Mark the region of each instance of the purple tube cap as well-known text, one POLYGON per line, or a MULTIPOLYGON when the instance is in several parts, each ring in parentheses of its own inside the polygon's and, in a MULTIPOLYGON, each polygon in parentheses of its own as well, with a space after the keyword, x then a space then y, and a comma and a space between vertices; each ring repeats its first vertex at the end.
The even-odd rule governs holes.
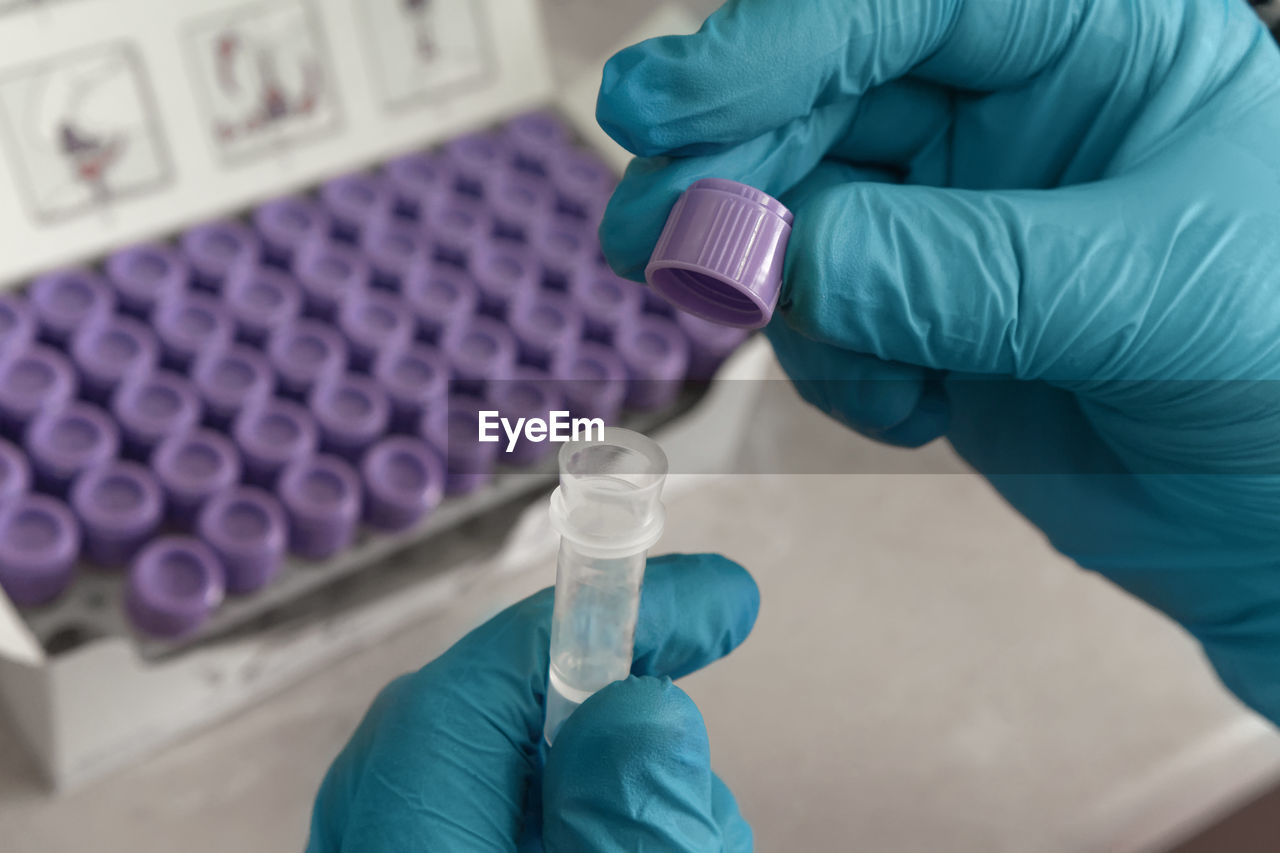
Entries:
POLYGON ((403 294, 405 301, 415 313, 424 336, 434 340, 438 337, 443 329, 464 323, 475 313, 479 299, 478 291, 473 281, 462 270, 443 264, 421 264, 412 270, 404 286, 403 294))
POLYGON ((676 201, 644 273, 651 288, 678 307, 694 315, 719 324, 744 328, 761 328, 767 324, 777 304, 781 288, 785 256, 794 215, 776 199, 751 187, 725 179, 709 178, 695 182, 676 201))
POLYGON ((447 397, 450 374, 447 360, 438 350, 422 345, 416 345, 387 353, 378 359, 374 369, 374 376, 385 390, 395 406, 410 409, 420 409, 433 401, 444 401, 447 397))
POLYGON ((0 508, 13 499, 27 492, 31 484, 31 472, 29 463, 24 453, 8 441, 0 438, 0 508))
POLYGON ((118 295, 123 309, 144 316, 160 300, 184 289, 190 276, 190 268, 184 256, 172 246, 156 243, 148 243, 128 247, 113 254, 106 260, 105 270, 118 295))
POLYGON ((328 557, 350 544, 362 509, 362 494, 358 475, 351 465, 338 457, 322 454, 289 466, 282 474, 277 487, 277 493, 289 516, 291 548, 301 556, 314 559, 328 557))
POLYGON ((368 451, 362 460, 361 471, 365 489, 365 518, 371 526, 385 530, 400 530, 411 526, 422 519, 442 501, 445 485, 444 466, 440 456, 421 440, 407 436, 393 436, 380 442, 368 451))
POLYGON ((322 205, 309 199, 297 196, 285 196, 268 202, 255 209, 252 219, 255 228, 261 237, 268 252, 278 261, 290 262, 300 247, 311 241, 321 239, 328 234, 331 224, 329 215, 322 205))
POLYGON ((29 296, 32 307, 40 325, 50 340, 65 341, 78 328, 87 322, 107 316, 113 311, 115 302, 114 294, 103 278, 93 271, 83 268, 70 268, 48 273, 36 279, 30 286, 29 296))
POLYGON ((158 371, 121 386, 113 397, 111 411, 121 426, 127 443, 132 442, 143 448, 153 446, 168 436, 185 433, 199 423, 201 412, 201 403, 195 390, 189 381, 173 372, 158 371))
POLYGON ((386 393, 378 383, 370 377, 353 374, 345 374, 317 384, 309 398, 309 406, 320 428, 326 450, 345 455, 354 455, 387 432, 390 418, 390 402, 386 393))
POLYGON ((689 343, 684 334, 672 320, 654 315, 639 318, 625 329, 614 342, 615 347, 624 360, 634 379, 667 382, 679 382, 684 378, 689 358, 689 343))
POLYGON ((227 592, 237 595, 247 594, 263 587, 273 579, 280 569, 287 546, 288 528, 284 509, 270 493, 254 487, 236 487, 214 497, 205 504, 198 517, 197 528, 199 536, 217 555, 223 567, 227 592))
POLYGON ((339 309, 338 324, 350 344, 352 355, 371 361, 375 355, 407 346, 415 336, 415 315, 402 300, 391 294, 373 291, 362 293, 354 294, 343 300, 339 309))
POLYGON ((198 429, 166 439, 156 450, 151 462, 152 469, 179 513, 193 508, 209 496, 232 486, 239 480, 241 470, 240 459, 232 443, 220 433, 205 429, 198 429))
POLYGON ((366 173, 351 173, 327 181, 320 187, 320 198, 338 226, 357 233, 370 222, 391 213, 395 198, 392 186, 385 176, 366 173))
POLYGON ((253 230, 242 223, 230 220, 211 222, 197 226, 184 233, 180 239, 181 249, 198 277, 207 285, 218 285, 235 270, 256 264, 261 254, 261 242, 253 230))
POLYGON ((155 335, 148 326, 139 321, 123 316, 114 316, 82 327, 76 334, 72 343, 72 357, 84 380, 86 387, 105 395, 119 385, 149 373, 157 363, 159 347, 155 335))
POLYGON ((242 409, 258 404, 270 396, 274 388, 275 377, 264 355, 256 349, 242 345, 233 345, 222 350, 205 354, 198 359, 192 373, 193 382, 205 405, 207 411, 216 417, 232 417, 242 409))
POLYGON ((629 374, 626 365, 616 351, 610 347, 590 341, 581 343, 573 362, 560 376, 562 389, 569 409, 575 417, 600 418, 608 425, 615 422, 627 394, 629 374))
POLYGON ((61 409, 42 413, 28 427, 24 442, 38 473, 64 484, 85 469, 108 462, 115 457, 119 449, 119 434, 117 426, 107 413, 95 406, 83 403, 73 403, 61 409))
POLYGON ((70 510, 59 500, 41 494, 26 494, 12 501, 0 511, 0 585, 14 603, 21 605, 36 605, 50 602, 64 591, 71 580, 80 544, 79 526, 70 510))
POLYGON ((0 297, 0 361, 24 349, 35 340, 35 321, 28 303, 16 294, 6 294, 0 297))
POLYGON ((343 373, 347 364, 347 346, 342 336, 333 326, 314 320, 301 319, 279 329, 270 338, 267 350, 268 359, 276 373, 282 389, 288 393, 298 395, 306 394, 316 382, 343 373))
POLYGON ((422 152, 415 152, 392 159, 384 166, 383 171, 393 188, 401 209, 413 216, 420 216, 431 197, 438 193, 445 193, 451 190, 452 175, 443 158, 438 155, 422 152))
POLYGON ((441 348, 446 354, 457 378, 467 381, 480 381, 509 378, 515 366, 517 355, 517 341, 508 326, 488 317, 474 316, 466 323, 446 329, 441 348))
POLYGON ((216 556, 209 547, 196 539, 184 537, 166 537, 150 543, 135 559, 129 573, 125 598, 126 610, 136 628, 145 633, 160 637, 171 638, 187 635, 200 627, 223 601, 225 594, 225 580, 222 568, 216 556))
POLYGON ((224 300, 244 339, 253 343, 263 341, 271 330, 290 321, 301 313, 302 295, 299 286, 291 276, 278 270, 264 267, 250 267, 234 272, 224 286, 224 300))
POLYGON ((338 303, 347 295, 364 291, 368 287, 372 274, 369 262, 360 252, 328 239, 308 243, 299 252, 293 266, 293 271, 303 290, 308 314, 327 319, 331 317, 338 303))
POLYGON ((185 367, 200 354, 221 349, 229 343, 234 333, 234 320, 226 306, 213 296, 201 293, 185 292, 159 302, 153 311, 152 323, 164 349, 168 361, 179 367, 185 367))
POLYGON ((159 524, 163 516, 164 502, 161 489, 146 467, 132 462, 114 461, 88 469, 76 479, 70 494, 70 502, 84 529, 85 549, 87 557, 100 565, 115 566, 126 564, 159 524))
POLYGON ((301 405, 285 400, 274 398, 242 412, 235 421, 233 435, 243 455, 247 468, 256 469, 268 478, 293 461, 306 458, 314 453, 318 445, 318 429, 309 411, 301 405))
POLYGON ((0 408, 9 419, 22 422, 43 410, 58 408, 76 395, 77 385, 75 373, 69 361, 58 351, 50 347, 35 345, 27 348, 0 366, 0 408))

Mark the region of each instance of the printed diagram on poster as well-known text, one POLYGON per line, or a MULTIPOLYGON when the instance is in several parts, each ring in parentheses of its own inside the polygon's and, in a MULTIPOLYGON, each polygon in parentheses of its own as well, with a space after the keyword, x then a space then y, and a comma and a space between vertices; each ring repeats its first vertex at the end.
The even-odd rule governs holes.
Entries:
POLYGON ((482 17, 485 4, 476 0, 352 0, 364 25, 366 50, 385 106, 396 108, 421 99, 427 99, 485 80, 491 71, 492 53, 488 40, 488 30, 482 17))
POLYGON ((287 0, 234 8, 196 23, 188 32, 188 52, 195 65, 195 77, 207 115, 210 135, 215 148, 228 159, 242 159, 270 153, 310 141, 337 127, 339 111, 320 24, 313 8, 302 0, 287 0))
POLYGON ((115 200, 159 190, 170 180, 170 166, 156 112, 140 61, 129 45, 109 45, 27 66, 0 75, 0 119, 8 161, 35 217, 42 221, 58 220, 104 208, 115 200))

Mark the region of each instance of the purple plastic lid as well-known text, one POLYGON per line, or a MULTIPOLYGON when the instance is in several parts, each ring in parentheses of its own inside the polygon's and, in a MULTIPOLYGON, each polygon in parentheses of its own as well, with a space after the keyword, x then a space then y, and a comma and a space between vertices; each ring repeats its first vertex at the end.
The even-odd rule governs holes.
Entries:
POLYGON ((490 182, 486 199, 489 208, 493 213, 497 227, 496 236, 506 239, 524 242, 529 240, 538 223, 550 216, 555 208, 555 193, 547 182, 515 170, 506 170, 496 175, 490 182))
POLYGON ((556 375, 572 362, 584 330, 584 316, 581 307, 567 295, 543 291, 538 291, 519 299, 511 309, 509 321, 518 343, 520 360, 525 364, 556 375))
POLYGON ((387 433, 390 416, 390 403, 386 393, 376 381, 369 377, 349 373, 317 383, 309 398, 309 406, 319 426, 322 445, 326 452, 340 455, 355 460, 372 443, 387 433))
POLYGON ((571 281, 570 292, 582 308, 585 318, 585 333, 588 338, 607 344, 612 343, 619 329, 632 323, 641 315, 644 289, 641 285, 619 277, 606 267, 593 263, 584 264, 571 281))
POLYGON ((421 152, 416 152, 395 158, 384 165, 383 172, 393 188, 397 203, 397 209, 402 213, 413 218, 420 218, 434 196, 451 192, 453 176, 444 159, 437 155, 421 152))
POLYGON ((599 244, 594 228, 573 217, 559 215, 544 218, 536 224, 530 235, 531 248, 541 264, 544 272, 544 285, 551 289, 563 291, 569 289, 573 278, 581 274, 581 270, 596 263, 599 252, 599 244))
POLYGON ((14 294, 0 295, 0 362, 28 347, 35 339, 35 321, 28 303, 22 298, 14 294))
POLYGON ((408 528, 425 518, 442 500, 445 486, 444 465, 439 455, 420 439, 408 436, 394 436, 383 440, 370 449, 363 458, 360 468, 364 486, 364 518, 373 527, 391 532, 408 528))
POLYGON ((77 478, 70 493, 70 503, 82 526, 85 556, 90 561, 105 567, 125 566, 153 534, 162 519, 164 502, 160 487, 147 468, 132 462, 112 461, 87 470, 77 478))
POLYGON ((750 336, 750 330, 717 324, 684 312, 677 312, 676 323, 690 342, 690 358, 687 373, 690 378, 698 380, 710 380, 723 361, 750 336))
POLYGON ((236 484, 240 477, 241 467, 240 460, 232 443, 220 433, 205 429, 196 429, 167 439, 156 448, 150 466, 164 489, 173 517, 182 522, 189 522, 208 498, 236 484))
POLYGON ((131 246, 112 254, 105 262, 106 275, 114 288, 122 311, 145 318, 158 302, 184 290, 191 274, 189 265, 181 252, 168 244, 149 243, 131 246))
POLYGON ((567 147, 562 149, 549 161, 549 172, 556 189, 558 210, 563 213, 593 221, 598 221, 610 197, 616 188, 618 179, 612 169, 594 153, 584 149, 567 147))
POLYGON ((96 273, 84 268, 70 268, 45 274, 34 280, 28 290, 29 300, 43 339, 56 345, 64 345, 78 328, 89 322, 104 318, 114 310, 114 294, 103 278, 96 273))
POLYGON ((276 492, 288 515, 291 550, 304 558, 321 559, 337 553, 352 543, 361 513, 362 499, 359 479, 352 466, 338 457, 322 454, 289 466, 282 474, 276 492))
POLYGON ((132 318, 116 315, 82 327, 75 335, 71 349, 72 359, 78 369, 85 395, 102 403, 122 384, 135 380, 151 372, 158 360, 159 346, 155 335, 148 326, 132 318))
POLYGON ((337 323, 347 342, 352 366, 358 370, 368 370, 380 354, 408 347, 414 336, 416 323, 414 314, 402 300, 392 294, 376 291, 367 291, 362 293, 354 294, 343 300, 339 308, 337 323))
POLYGON ((223 569, 227 592, 236 595, 247 594, 263 587, 273 579, 281 567, 288 541, 288 529, 284 510, 272 495, 260 489, 251 487, 236 487, 211 498, 201 510, 197 523, 198 535, 217 556, 223 569))
POLYGON ((386 392, 392 407, 392 428, 406 433, 415 429, 422 412, 430 406, 443 404, 448 398, 450 371, 447 359, 438 350, 422 345, 415 345, 396 351, 388 352, 378 359, 373 374, 386 392))
POLYGON ((368 261, 358 251, 330 240, 320 240, 308 244, 301 249, 292 269, 303 291, 305 312, 311 316, 326 320, 332 319, 341 300, 348 295, 366 290, 371 280, 372 272, 368 261))
POLYGON ((560 386, 569 410, 574 417, 599 418, 607 425, 615 423, 627 394, 629 375, 626 365, 619 354, 611 348, 588 340, 580 345, 575 360, 561 376, 560 386))
POLYGON ((181 248, 193 271, 195 283, 206 289, 217 290, 221 288, 222 282, 237 270, 257 265, 261 254, 261 244, 253 229, 237 221, 224 220, 207 223, 190 229, 182 235, 180 242, 181 248))
POLYGON ((760 328, 767 324, 777 304, 781 288, 785 256, 793 219, 792 213, 776 199, 751 187, 725 179, 709 178, 695 182, 680 196, 671 212, 644 274, 652 289, 683 310, 715 323, 743 328, 760 328))
POLYGON ((468 267, 473 256, 490 240, 495 226, 491 215, 484 205, 471 198, 454 194, 441 194, 432 200, 425 215, 425 231, 434 248, 435 259, 460 267, 468 267))
POLYGON ((502 138, 492 132, 476 132, 456 138, 449 142, 444 149, 446 160, 455 176, 455 188, 462 193, 483 197, 488 183, 494 175, 504 170, 508 162, 508 151, 502 138))
POLYGON ((152 314, 152 323, 161 344, 163 360, 167 366, 179 371, 186 371, 197 356, 226 347, 230 342, 234 333, 234 321, 229 310, 221 301, 207 294, 187 292, 159 302, 152 314))
POLYGON ((223 298, 236 323, 240 340, 259 346, 272 330, 291 321, 301 313, 302 295, 299 285, 286 273, 268 267, 255 267, 235 272, 225 283, 223 298))
POLYGON ((31 485, 31 469, 25 454, 17 447, 6 440, 0 438, 0 508, 16 497, 28 491, 31 485))
POLYGON ((245 470, 250 480, 269 487, 283 468, 295 461, 309 457, 316 451, 319 439, 317 426, 309 411, 298 403, 273 398, 240 414, 235 420, 233 435, 242 456, 245 470))
POLYGON ((20 433, 33 416, 43 411, 56 410, 75 397, 77 389, 77 379, 71 364, 61 352, 42 345, 32 345, 0 365, 0 419, 15 434, 20 433))
POLYGON ((614 341, 614 346, 627 366, 631 380, 626 403, 628 407, 644 410, 659 408, 672 402, 679 393, 689 362, 689 343, 674 321, 654 315, 645 315, 621 331, 614 341))
MULTIPOLYGON (((565 411, 565 401, 557 382, 545 371, 529 367, 519 367, 512 379, 492 383, 488 386, 486 398, 502 417, 513 423, 538 419, 551 426, 551 412, 565 411)), ((507 450, 506 437, 502 435, 502 461, 518 466, 533 464, 554 453, 557 448, 550 435, 531 435, 527 430, 516 441, 512 449, 507 450)))
POLYGON ((490 318, 476 315, 464 324, 446 329, 440 347, 448 358, 456 378, 468 385, 475 386, 477 390, 486 382, 511 377, 517 358, 517 345, 514 335, 506 325, 490 318))
POLYGON ((313 200, 297 196, 285 196, 265 203, 255 210, 252 217, 253 224, 262 240, 266 258, 273 263, 287 267, 303 245, 313 241, 322 239, 329 234, 331 226, 330 216, 323 206, 313 200))
POLYGON ((225 582, 222 568, 215 554, 203 543, 193 538, 172 536, 155 540, 142 551, 133 562, 128 575, 125 597, 125 608, 134 626, 140 631, 157 637, 174 638, 190 634, 201 626, 224 600, 225 582))
POLYGON ((192 380, 204 404, 206 418, 215 424, 228 423, 242 410, 261 403, 272 394, 274 387, 274 375, 265 357, 260 351, 244 345, 234 344, 224 349, 199 356, 192 373, 192 380))
POLYGON ((550 160, 558 150, 570 144, 571 134, 566 124, 556 114, 546 111, 536 111, 512 118, 503 129, 503 136, 515 159, 517 166, 523 170, 546 176, 550 160))
POLYGON ((65 504, 46 495, 26 494, 15 499, 0 509, 0 585, 15 604, 26 606, 44 604, 58 597, 71 582, 80 545, 80 533, 75 518, 65 504))
POLYGON ((328 181, 321 186, 319 194, 322 202, 331 215, 336 234, 345 240, 358 240, 363 229, 372 222, 391 215, 395 204, 395 196, 390 182, 382 175, 363 173, 352 173, 328 181))
POLYGON ((380 287, 398 291, 409 271, 415 264, 428 262, 432 256, 432 248, 420 226, 390 217, 385 217, 369 224, 361 235, 361 246, 373 269, 375 283, 380 287))
POLYGON ((403 298, 417 317, 419 337, 431 343, 440 343, 445 330, 466 324, 478 309, 479 293, 476 284, 462 271, 444 264, 422 264, 413 269, 405 283, 403 298))
POLYGON ((479 412, 489 406, 473 397, 454 395, 449 398, 447 411, 443 420, 431 413, 423 413, 422 434, 429 444, 444 455, 446 462, 445 490, 448 495, 469 494, 492 479, 493 471, 500 448, 500 442, 479 442, 479 412))
POLYGON ((27 428, 24 445, 31 459, 37 480, 47 488, 61 493, 80 472, 113 459, 119 451, 119 431, 114 421, 100 408, 85 403, 73 402, 57 410, 46 411, 35 417, 27 428))
POLYGON ((317 381, 341 374, 347 366, 347 347, 342 335, 330 325, 314 320, 300 319, 281 328, 272 334, 267 349, 268 360, 275 371, 281 392, 296 397, 305 397, 317 381))
POLYGON ((120 425, 126 451, 137 458, 146 458, 154 446, 167 437, 184 433, 193 428, 199 423, 202 411, 200 401, 193 385, 185 378, 169 371, 157 371, 123 385, 112 398, 111 411, 120 425))
POLYGON ((541 284, 541 269, 535 258, 528 251, 520 248, 492 244, 479 248, 473 257, 470 271, 480 293, 480 311, 500 319, 506 317, 511 304, 521 296, 537 291, 541 284))

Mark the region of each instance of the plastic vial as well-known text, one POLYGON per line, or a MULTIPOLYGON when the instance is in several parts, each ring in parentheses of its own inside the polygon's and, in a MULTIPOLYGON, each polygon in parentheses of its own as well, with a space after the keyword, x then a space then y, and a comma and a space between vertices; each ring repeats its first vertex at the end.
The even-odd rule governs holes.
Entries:
POLYGON ((634 638, 647 550, 660 539, 666 518, 660 494, 669 468, 665 454, 653 440, 627 429, 605 428, 602 439, 567 442, 559 451, 560 485, 551 496, 550 521, 561 537, 550 647, 550 673, 544 736, 551 745, 561 725, 583 701, 608 684, 626 678, 632 667, 634 638))

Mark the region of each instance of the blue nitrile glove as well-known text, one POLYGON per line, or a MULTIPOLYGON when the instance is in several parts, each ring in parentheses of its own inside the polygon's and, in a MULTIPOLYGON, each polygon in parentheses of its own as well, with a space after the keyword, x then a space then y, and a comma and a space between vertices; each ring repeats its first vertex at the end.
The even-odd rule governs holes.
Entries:
POLYGON ((742 0, 725 4, 695 35, 652 40, 622 51, 605 68, 598 109, 601 126, 636 155, 600 228, 606 253, 617 271, 638 278, 678 192, 699 177, 716 176, 742 180, 780 197, 796 212, 780 309, 768 332, 781 361, 807 399, 856 428, 887 441, 914 446, 943 435, 1063 552, 1169 613, 1200 639, 1225 683, 1255 709, 1280 722, 1280 309, 1280 52, 1243 0, 742 0))
POLYGON ((746 570, 718 555, 673 555, 648 561, 636 634, 633 677, 605 688, 578 708, 558 732, 554 749, 545 750, 542 739, 553 594, 550 588, 514 605, 465 637, 437 660, 385 688, 328 772, 315 803, 308 852, 399 853, 412 850, 584 850, 743 851, 751 849, 751 833, 727 787, 710 771, 707 733, 695 704, 672 681, 728 654, 748 636, 758 612, 759 592, 746 570))

